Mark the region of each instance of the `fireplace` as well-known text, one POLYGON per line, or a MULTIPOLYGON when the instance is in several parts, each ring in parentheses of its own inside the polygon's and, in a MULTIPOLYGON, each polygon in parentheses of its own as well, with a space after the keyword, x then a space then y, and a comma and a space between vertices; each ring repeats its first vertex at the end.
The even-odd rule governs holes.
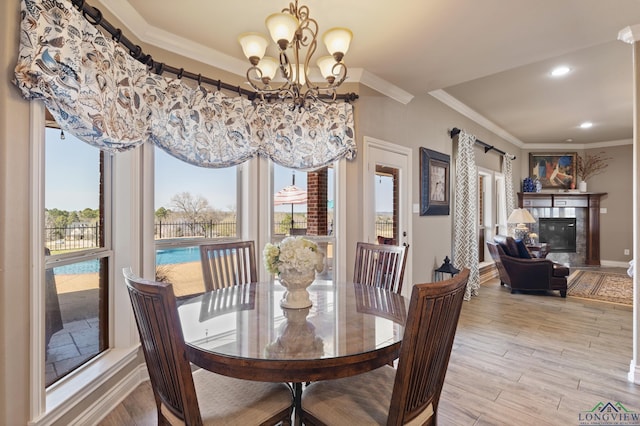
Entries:
POLYGON ((537 222, 530 227, 531 231, 539 234, 540 241, 549 243, 551 251, 549 258, 559 263, 578 266, 582 265, 595 266, 600 266, 600 200, 606 193, 563 192, 518 193, 519 206, 529 210, 537 222), (552 221, 551 225, 547 221, 552 221))
POLYGON ((539 237, 541 242, 549 243, 551 248, 549 252, 564 253, 576 253, 576 218, 539 218, 539 237))

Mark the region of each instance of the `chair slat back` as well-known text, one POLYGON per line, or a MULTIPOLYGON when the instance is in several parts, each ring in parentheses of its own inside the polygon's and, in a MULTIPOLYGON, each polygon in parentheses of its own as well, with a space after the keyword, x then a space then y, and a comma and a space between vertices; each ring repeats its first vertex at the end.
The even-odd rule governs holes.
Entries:
POLYGON ((365 284, 386 289, 397 293, 401 293, 408 246, 382 245, 358 242, 356 249, 356 258, 353 281, 356 283, 365 284))
POLYGON ((433 283, 418 284, 413 287, 405 329, 389 412, 387 425, 401 425, 416 417, 431 404, 434 413, 436 413, 455 335, 469 273, 467 268, 449 280, 433 283))
POLYGON ((202 420, 198 405, 197 397, 175 300, 172 285, 145 280, 134 276, 130 268, 126 268, 123 272, 131 301, 152 386, 159 416, 179 418, 187 425, 202 425, 202 420))
POLYGON ((254 241, 241 241, 237 242, 206 244, 200 246, 201 263, 203 272, 203 277, 206 291, 224 288, 241 284, 245 284, 257 281, 257 272, 254 241))

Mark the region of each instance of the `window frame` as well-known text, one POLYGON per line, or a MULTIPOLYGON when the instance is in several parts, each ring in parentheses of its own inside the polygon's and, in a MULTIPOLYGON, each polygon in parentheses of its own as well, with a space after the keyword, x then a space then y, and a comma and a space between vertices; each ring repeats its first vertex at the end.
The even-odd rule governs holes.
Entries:
POLYGON ((236 237, 221 237, 211 238, 197 237, 171 238, 160 240, 155 239, 155 184, 156 168, 155 157, 156 147, 147 143, 143 148, 144 168, 149 171, 144 174, 145 188, 153 188, 149 193, 149 198, 144 201, 144 217, 152 218, 145 228, 146 234, 145 241, 150 240, 149 248, 144 250, 145 264, 150 266, 144 270, 145 277, 156 277, 156 258, 158 250, 192 247, 196 247, 203 244, 237 241, 253 238, 246 234, 246 216, 243 212, 243 206, 247 205, 247 183, 248 169, 252 167, 252 160, 243 163, 236 166, 236 237))
MULTIPOLYGON (((479 207, 479 211, 483 211, 485 215, 482 222, 479 216, 477 226, 478 244, 480 241, 480 235, 482 232, 485 241, 493 241, 493 238, 503 224, 498 223, 499 217, 498 210, 503 207, 498 205, 501 200, 498 193, 498 185, 504 185, 504 173, 482 167, 478 167, 477 174, 479 182, 481 175, 483 178, 484 188, 478 188, 478 197, 477 202, 479 207), (480 193, 482 193, 483 209, 480 209, 480 193)), ((483 264, 493 262, 485 242, 479 249, 484 251, 484 260, 483 264)), ((502 202, 506 201, 503 196, 502 202)))
POLYGON ((30 143, 32 148, 30 158, 30 208, 31 228, 29 246, 31 263, 30 284, 30 374, 29 391, 30 397, 29 412, 32 425, 53 423, 79 404, 86 397, 115 376, 122 368, 138 358, 139 341, 134 320, 131 313, 123 277, 116 272, 127 266, 139 266, 139 260, 133 247, 139 239, 136 232, 138 224, 132 219, 139 210, 131 194, 140 195, 140 188, 136 181, 132 165, 139 159, 136 152, 119 154, 117 162, 114 156, 105 153, 104 200, 104 222, 105 248, 82 251, 80 258, 109 257, 107 296, 108 300, 107 318, 108 344, 107 349, 45 389, 45 267, 52 262, 57 266, 74 262, 72 255, 60 255, 58 263, 52 259, 46 263, 43 249, 45 217, 45 108, 42 102, 32 101, 30 105, 30 143), (111 225, 117 221, 125 226, 116 228, 111 225), (125 189, 117 194, 115 189, 125 189))

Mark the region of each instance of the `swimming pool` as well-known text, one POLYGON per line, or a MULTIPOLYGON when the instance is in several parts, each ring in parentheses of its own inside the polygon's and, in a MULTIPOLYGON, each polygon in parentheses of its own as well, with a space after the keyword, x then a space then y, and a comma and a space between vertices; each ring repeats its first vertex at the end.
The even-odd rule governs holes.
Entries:
POLYGON ((199 247, 187 247, 183 248, 177 248, 158 250, 156 252, 156 265, 160 265, 184 263, 200 261, 200 256, 199 247))
MULTIPOLYGON (((199 247, 190 247, 166 249, 156 250, 156 265, 167 265, 194 262, 199 262, 200 258, 199 247)), ((54 268, 54 274, 78 274, 95 273, 99 271, 99 260, 91 260, 54 268)))

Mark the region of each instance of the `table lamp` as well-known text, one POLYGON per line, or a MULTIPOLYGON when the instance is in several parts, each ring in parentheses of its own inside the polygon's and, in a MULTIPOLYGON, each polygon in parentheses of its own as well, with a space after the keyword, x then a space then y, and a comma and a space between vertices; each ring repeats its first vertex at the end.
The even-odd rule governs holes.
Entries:
POLYGON ((514 231, 514 238, 519 239, 526 241, 529 233, 529 230, 526 224, 531 223, 535 223, 536 221, 527 209, 519 208, 514 210, 513 211, 506 222, 509 224, 516 224, 514 231))

